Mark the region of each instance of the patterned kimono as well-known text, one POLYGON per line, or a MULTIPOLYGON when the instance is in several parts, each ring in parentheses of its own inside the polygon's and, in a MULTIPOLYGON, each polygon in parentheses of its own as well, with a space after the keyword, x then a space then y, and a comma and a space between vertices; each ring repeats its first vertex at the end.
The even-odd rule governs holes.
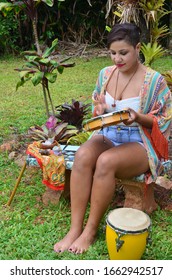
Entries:
MULTIPOLYGON (((140 105, 139 112, 143 114, 147 114, 153 116, 153 126, 151 130, 138 124, 141 137, 143 141, 145 147, 147 151, 149 161, 150 171, 146 174, 145 179, 146 185, 156 181, 158 175, 163 171, 163 167, 162 162, 168 159, 168 144, 170 133, 170 129, 172 117, 172 100, 171 93, 169 89, 165 80, 161 74, 148 67, 146 70, 144 82, 139 94, 140 96, 140 105)), ((92 96, 93 106, 96 104, 97 95, 103 95, 106 91, 106 87, 109 80, 111 76, 116 69, 116 66, 110 66, 102 69, 99 74, 95 89, 92 96)))

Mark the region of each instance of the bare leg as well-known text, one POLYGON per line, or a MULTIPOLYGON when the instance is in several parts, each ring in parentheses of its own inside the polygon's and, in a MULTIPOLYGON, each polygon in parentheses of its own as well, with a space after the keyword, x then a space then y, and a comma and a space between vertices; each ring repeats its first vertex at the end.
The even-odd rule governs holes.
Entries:
POLYGON ((82 253, 87 250, 90 245, 94 242, 97 231, 99 224, 111 201, 112 197, 114 193, 115 185, 115 176, 122 178, 129 178, 146 172, 149 168, 147 156, 145 149, 141 145, 137 143, 130 143, 125 145, 119 146, 109 150, 100 155, 97 161, 96 170, 94 176, 94 178, 91 195, 91 201, 90 214, 85 228, 81 235, 76 239, 70 247, 69 250, 74 253, 78 254, 82 253), (133 158, 133 154, 135 155, 133 158))
POLYGON ((78 151, 75 156, 75 161, 72 170, 70 182, 71 206, 71 227, 69 231, 65 237, 59 242, 54 245, 54 250, 57 252, 62 252, 68 249, 73 242, 79 237, 82 232, 83 228, 83 223, 85 215, 86 210, 90 196, 92 184, 92 180, 94 172, 97 159, 100 154, 106 150, 112 147, 110 140, 105 143, 104 144, 102 136, 94 136, 91 140, 86 142, 78 151))

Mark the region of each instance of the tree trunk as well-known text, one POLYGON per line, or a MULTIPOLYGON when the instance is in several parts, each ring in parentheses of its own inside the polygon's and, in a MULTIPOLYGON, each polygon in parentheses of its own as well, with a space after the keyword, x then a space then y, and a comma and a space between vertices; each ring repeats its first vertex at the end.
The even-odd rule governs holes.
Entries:
POLYGON ((49 92, 49 88, 47 85, 47 90, 48 96, 52 110, 53 115, 55 116, 55 112, 53 104, 51 97, 50 90, 49 92))
POLYGON ((49 114, 48 103, 47 97, 46 88, 44 84, 42 84, 43 92, 44 96, 44 100, 45 104, 47 117, 49 118, 49 114))
POLYGON ((41 55, 42 52, 41 51, 39 43, 37 29, 36 20, 33 20, 32 23, 33 28, 33 32, 35 40, 35 45, 39 56, 40 55, 41 55))

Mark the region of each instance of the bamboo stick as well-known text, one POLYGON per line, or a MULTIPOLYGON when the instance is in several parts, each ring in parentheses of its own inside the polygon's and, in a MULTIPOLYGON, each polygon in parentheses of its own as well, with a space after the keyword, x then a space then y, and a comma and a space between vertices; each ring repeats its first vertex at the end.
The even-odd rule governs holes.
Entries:
POLYGON ((8 202, 7 201, 7 206, 10 206, 13 199, 15 195, 17 189, 21 180, 23 174, 26 168, 26 160, 22 168, 17 180, 14 188, 12 192, 8 202))

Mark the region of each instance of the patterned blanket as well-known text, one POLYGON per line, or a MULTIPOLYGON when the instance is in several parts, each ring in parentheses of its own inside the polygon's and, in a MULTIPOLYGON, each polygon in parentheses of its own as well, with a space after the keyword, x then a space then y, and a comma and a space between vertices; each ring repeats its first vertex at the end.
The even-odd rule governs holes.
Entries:
POLYGON ((65 177, 65 161, 63 153, 58 155, 54 154, 52 150, 48 150, 48 155, 43 155, 41 152, 43 151, 39 148, 41 147, 41 142, 37 141, 36 141, 34 142, 28 146, 26 153, 36 158, 38 163, 42 170, 43 174, 43 178, 42 183, 54 190, 62 190, 64 189, 65 177))

